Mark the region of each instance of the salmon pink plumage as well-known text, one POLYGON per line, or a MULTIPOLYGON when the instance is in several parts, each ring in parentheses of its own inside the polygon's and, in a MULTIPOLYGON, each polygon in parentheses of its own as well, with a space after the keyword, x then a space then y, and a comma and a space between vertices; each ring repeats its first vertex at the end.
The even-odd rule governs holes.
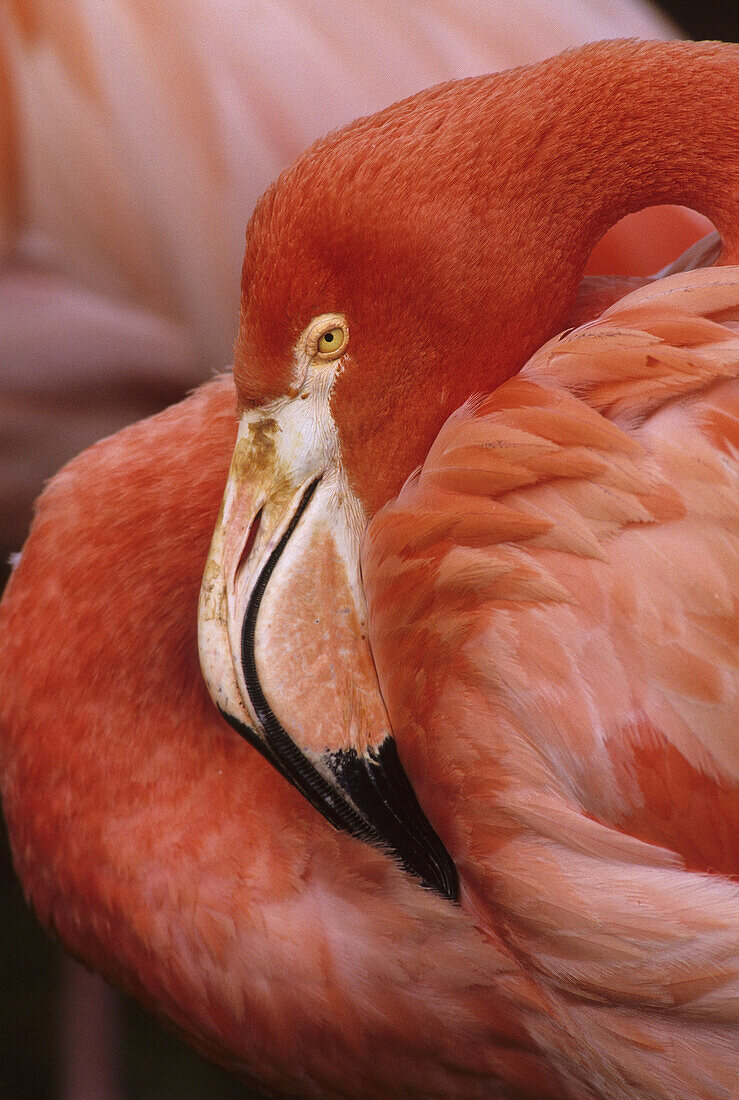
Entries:
POLYGON ((173 408, 89 449, 53 479, 2 604, 0 775, 16 866, 38 915, 72 951, 171 1022, 200 1049, 281 1095, 363 1097, 729 1097, 737 1081, 738 958, 736 668, 736 376, 739 369, 739 71, 737 48, 716 44, 610 42, 583 48, 534 67, 434 88, 319 141, 265 193, 249 226, 234 369, 173 408), (709 216, 720 233, 658 280, 583 279, 590 252, 614 220, 651 202, 688 203, 709 216))

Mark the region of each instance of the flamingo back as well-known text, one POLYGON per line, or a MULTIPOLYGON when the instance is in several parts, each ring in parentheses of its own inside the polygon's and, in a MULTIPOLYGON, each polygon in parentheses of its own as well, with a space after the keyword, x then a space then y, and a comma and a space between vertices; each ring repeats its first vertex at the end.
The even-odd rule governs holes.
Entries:
POLYGON ((370 525, 363 554, 373 652, 401 755, 431 822, 447 839, 481 924, 495 930, 537 972, 568 994, 651 1007, 666 1030, 692 1022, 692 1040, 708 1044, 720 1073, 737 1072, 726 1027, 736 1023, 738 921, 739 757, 736 736, 736 476, 739 268, 683 273, 631 293, 594 321, 549 342, 511 379, 484 398, 473 399, 446 422, 423 466, 370 525))

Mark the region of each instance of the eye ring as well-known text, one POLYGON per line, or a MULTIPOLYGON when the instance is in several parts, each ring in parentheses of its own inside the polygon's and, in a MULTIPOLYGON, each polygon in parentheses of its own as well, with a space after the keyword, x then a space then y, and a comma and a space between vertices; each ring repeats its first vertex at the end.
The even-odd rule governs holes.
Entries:
POLYGON ((316 318, 311 323, 306 333, 305 344, 308 355, 312 358, 324 361, 334 360, 344 353, 348 344, 349 332, 345 316, 338 314, 326 314, 316 318))

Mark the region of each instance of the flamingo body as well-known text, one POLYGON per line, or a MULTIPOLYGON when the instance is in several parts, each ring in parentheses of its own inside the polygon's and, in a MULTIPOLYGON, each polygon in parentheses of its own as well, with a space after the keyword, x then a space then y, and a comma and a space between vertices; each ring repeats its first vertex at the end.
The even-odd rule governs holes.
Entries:
MULTIPOLYGON (((737 513, 733 461, 739 301, 736 125, 723 123, 737 78, 730 48, 623 44, 596 46, 533 69, 434 90, 319 143, 265 195, 250 226, 235 368, 172 409, 95 446, 60 473, 41 499, 35 526, 3 600, 0 701, 2 793, 19 874, 41 919, 79 956, 171 1021, 202 1050, 284 1094, 323 1096, 729 1096, 737 1077, 737 771, 731 536, 737 513), (717 268, 680 273, 648 286, 582 284, 588 252, 609 221, 650 198, 688 202, 701 191, 723 240, 717 268), (622 89, 627 74, 636 120, 617 151, 602 141, 584 171, 566 107, 582 81, 622 89), (348 760, 382 773, 385 716, 420 803, 408 819, 398 802, 376 821, 355 789, 341 791, 348 760), (542 119, 552 94, 561 97, 560 134, 532 165, 520 224, 507 217, 520 182, 508 126, 542 119), (334 665, 339 724, 311 725, 311 677, 323 677, 319 661, 300 665, 309 722, 303 729, 291 675, 305 635, 334 665), (340 585, 308 606, 297 583, 329 517, 336 537, 323 543, 340 585), (224 715, 330 819, 360 817, 354 836, 336 831, 210 707, 196 658, 196 601, 204 560, 199 647, 209 690, 224 715), (499 160, 465 154, 451 186, 447 154, 462 133, 483 143, 491 103, 500 122, 499 160), (459 874, 459 905, 439 896, 438 852, 448 853, 459 874), (395 218, 373 217, 375 192, 402 193, 417 187, 395 218), (555 161, 573 187, 537 220, 555 161), (687 106, 700 79, 707 85, 705 130, 697 132, 687 106), (674 126, 694 128, 678 141, 656 105, 674 98, 674 126), (590 320, 530 354, 574 313, 590 320), (350 645, 332 626, 336 614, 355 624, 350 645), (376 745, 367 735, 364 713, 381 715, 376 745), (483 177, 492 176, 497 206, 486 201, 483 177), (274 731, 288 739, 290 757, 278 755, 274 731), (517 257, 520 282, 504 277, 517 257), (675 153, 663 166, 659 141, 675 153)), ((603 95, 601 125, 614 134, 610 101, 603 95)))
MULTIPOLYGON (((232 379, 224 375, 170 410, 94 446, 58 475, 40 503, 36 524, 3 600, 3 804, 20 874, 39 917, 73 952, 169 1020, 204 1052, 285 1092, 308 1095, 340 1094, 350 1077, 356 1095, 406 1095, 411 1081, 417 1094, 486 1095, 491 1079, 520 1077, 552 1095, 551 1075, 499 987, 497 976, 516 970, 506 952, 484 943, 467 916, 420 889, 380 853, 329 828, 288 784, 223 723, 209 702, 197 664, 196 609, 201 573, 234 441, 232 379), (62 606, 75 654, 61 651, 48 630, 62 606), (131 715, 137 736, 122 736, 121 714, 131 715), (186 494, 180 495, 183 454, 191 474, 186 494), (146 607, 158 609, 142 631, 140 615, 146 607), (330 1038, 336 1018, 342 1020, 342 1037, 330 1038)), ((540 1014, 539 997, 524 979, 522 997, 540 1014)))

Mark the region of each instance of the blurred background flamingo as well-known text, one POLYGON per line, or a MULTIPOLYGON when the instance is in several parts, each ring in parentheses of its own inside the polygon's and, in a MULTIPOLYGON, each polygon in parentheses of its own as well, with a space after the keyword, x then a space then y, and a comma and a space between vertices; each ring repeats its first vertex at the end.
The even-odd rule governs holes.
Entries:
MULTIPOLYGON (((460 2, 406 5, 401 19, 393 4, 353 8, 351 36, 336 35, 342 19, 326 5, 211 4, 111 5, 101 19, 83 5, 17 1, 0 11, 0 94, 3 98, 1 211, 0 336, 4 353, 0 388, 4 443, 0 506, 3 546, 16 550, 28 523, 30 502, 45 477, 91 440, 165 404, 229 360, 238 303, 238 278, 246 217, 265 184, 318 133, 439 80, 534 60, 580 41, 617 35, 668 36, 673 30, 653 12, 632 4, 533 4, 514 13, 460 2)), ((637 257, 645 231, 622 229, 594 261, 593 270, 650 271, 678 253, 706 227, 695 215, 668 214, 664 233, 637 257)))

